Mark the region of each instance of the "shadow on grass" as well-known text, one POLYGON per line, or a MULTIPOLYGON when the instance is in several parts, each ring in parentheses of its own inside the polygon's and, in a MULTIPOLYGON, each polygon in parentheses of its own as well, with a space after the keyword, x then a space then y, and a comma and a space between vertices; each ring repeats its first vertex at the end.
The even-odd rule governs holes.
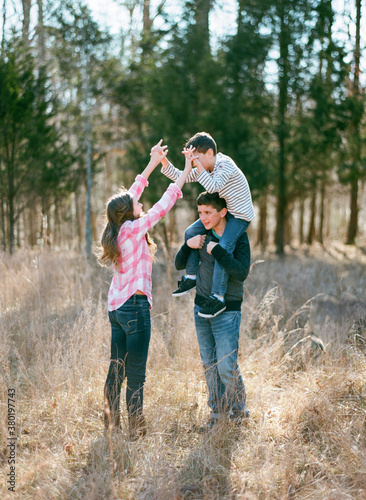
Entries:
POLYGON ((204 431, 201 442, 191 452, 186 459, 179 473, 178 477, 179 491, 175 499, 199 499, 203 498, 208 500, 219 499, 232 498, 233 492, 230 477, 232 465, 232 457, 239 441, 245 438, 245 429, 234 427, 234 425, 225 421, 211 429, 204 431))
POLYGON ((119 498, 118 492, 122 489, 126 489, 126 495, 122 498, 130 498, 127 493, 128 489, 123 487, 124 481, 128 478, 128 474, 132 467, 132 458, 130 444, 127 439, 127 435, 123 431, 115 435, 100 435, 92 442, 87 456, 85 465, 80 469, 77 479, 66 495, 67 500, 84 499, 93 500, 119 498))

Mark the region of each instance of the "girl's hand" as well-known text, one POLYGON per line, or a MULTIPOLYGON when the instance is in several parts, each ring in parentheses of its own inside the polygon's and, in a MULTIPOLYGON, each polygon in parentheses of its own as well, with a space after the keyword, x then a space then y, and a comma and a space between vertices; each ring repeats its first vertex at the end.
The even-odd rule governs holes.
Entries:
POLYGON ((151 155, 151 161, 155 163, 157 165, 167 156, 168 152, 167 145, 161 146, 162 142, 162 138, 156 145, 151 148, 150 157, 151 155))
POLYGON ((199 249, 203 248, 205 242, 206 236, 207 235, 197 235, 187 240, 187 244, 190 248, 195 249, 199 249))

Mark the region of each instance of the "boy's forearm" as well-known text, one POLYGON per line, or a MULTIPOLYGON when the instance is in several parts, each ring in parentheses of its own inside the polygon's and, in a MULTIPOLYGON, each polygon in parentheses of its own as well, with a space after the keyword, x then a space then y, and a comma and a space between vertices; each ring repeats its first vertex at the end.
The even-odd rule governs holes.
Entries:
POLYGON ((167 168, 169 164, 169 160, 165 157, 166 158, 163 158, 161 162, 163 169, 166 169, 167 168))
POLYGON ((176 181, 181 173, 183 171, 181 171, 175 167, 174 166, 171 162, 168 161, 167 165, 162 164, 162 167, 161 171, 165 176, 174 181, 176 181))
POLYGON ((234 252, 234 255, 230 253, 219 245, 216 245, 212 250, 212 254, 215 258, 230 276, 240 281, 244 281, 247 277, 249 273, 250 267, 250 247, 249 242, 241 241, 237 246, 234 252))

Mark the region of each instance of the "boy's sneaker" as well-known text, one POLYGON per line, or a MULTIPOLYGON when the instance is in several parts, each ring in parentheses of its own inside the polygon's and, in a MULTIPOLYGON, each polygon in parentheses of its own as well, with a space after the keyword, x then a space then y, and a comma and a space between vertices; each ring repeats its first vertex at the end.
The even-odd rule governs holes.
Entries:
POLYGON ((242 411, 233 411, 233 412, 230 416, 230 418, 231 422, 235 425, 242 425, 246 420, 250 418, 250 412, 247 406, 244 407, 246 408, 242 411))
POLYGON ((217 316, 221 313, 226 309, 226 305, 224 301, 219 300, 218 298, 214 296, 210 296, 208 300, 206 302, 200 309, 198 313, 199 316, 206 318, 212 318, 217 316))
POLYGON ((206 423, 204 425, 197 427, 197 432, 199 433, 203 433, 207 432, 211 430, 220 422, 218 418, 210 417, 206 423))
POLYGON ((187 278, 183 276, 182 280, 178 281, 178 287, 172 294, 172 296, 176 297, 181 296, 187 294, 196 288, 196 280, 194 279, 187 278))

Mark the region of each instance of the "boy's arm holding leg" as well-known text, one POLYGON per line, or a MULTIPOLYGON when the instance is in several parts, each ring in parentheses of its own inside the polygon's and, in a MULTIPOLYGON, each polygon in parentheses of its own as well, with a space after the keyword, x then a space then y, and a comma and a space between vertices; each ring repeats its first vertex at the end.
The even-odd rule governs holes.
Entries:
POLYGON ((186 269, 186 266, 188 258, 192 249, 200 249, 204 246, 206 235, 196 235, 185 242, 177 253, 175 259, 175 266, 177 270, 181 270, 186 269))
POLYGON ((207 251, 210 250, 210 252, 223 267, 228 274, 230 276, 240 281, 244 281, 247 277, 249 273, 251 256, 249 239, 246 232, 239 237, 233 254, 230 253, 222 247, 218 243, 210 242, 207 247, 207 251))

